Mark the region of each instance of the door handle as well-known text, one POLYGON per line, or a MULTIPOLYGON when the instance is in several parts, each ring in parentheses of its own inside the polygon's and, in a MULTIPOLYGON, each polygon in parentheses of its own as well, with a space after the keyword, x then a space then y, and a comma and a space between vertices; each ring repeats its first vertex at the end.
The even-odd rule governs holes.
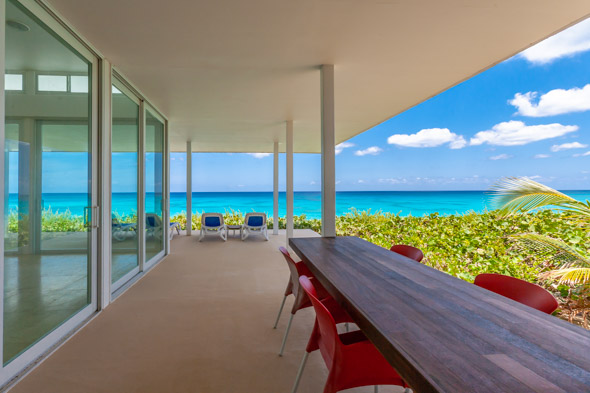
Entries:
POLYGON ((99 228, 99 207, 97 206, 92 206, 90 207, 84 207, 84 227, 87 228, 99 228))
POLYGON ((91 222, 92 228, 99 228, 99 216, 100 218, 99 211, 99 206, 92 206, 92 215, 91 222))

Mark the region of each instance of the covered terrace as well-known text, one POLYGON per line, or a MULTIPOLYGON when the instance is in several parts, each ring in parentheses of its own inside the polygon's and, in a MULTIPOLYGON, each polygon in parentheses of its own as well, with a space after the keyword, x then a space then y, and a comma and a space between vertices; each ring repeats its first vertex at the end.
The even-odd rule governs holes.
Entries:
MULTIPOLYGON (((320 235, 293 229, 293 154, 301 153, 321 154, 322 238, 335 238, 335 145, 363 132, 590 16, 590 4, 585 0, 557 1, 377 0, 228 1, 0 0, 3 83, 0 163, 3 175, 0 189, 3 243, 0 288, 1 355, 0 388, 20 392, 162 392, 276 392, 289 390, 315 315, 306 309, 294 325, 284 358, 275 356, 282 336, 271 328, 289 273, 277 248, 300 236, 320 235), (213 152, 273 153, 274 157, 274 222, 278 221, 278 171, 286 173, 286 231, 276 231, 267 244, 258 239, 198 242, 190 229, 171 240, 169 206, 170 152, 187 153, 187 215, 199 207, 191 205, 191 154, 213 152), (114 208, 115 193, 125 194, 125 215, 114 208), (279 153, 286 155, 286 168, 279 168, 279 153)), ((312 358, 300 388, 303 393, 320 391, 327 375, 319 355, 312 358)))

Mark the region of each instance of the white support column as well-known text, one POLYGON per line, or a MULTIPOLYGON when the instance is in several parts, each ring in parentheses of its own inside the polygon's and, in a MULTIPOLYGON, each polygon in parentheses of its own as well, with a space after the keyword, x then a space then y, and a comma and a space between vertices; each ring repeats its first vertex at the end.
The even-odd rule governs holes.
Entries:
POLYGON ((187 176, 186 181, 186 204, 187 208, 186 215, 187 220, 186 231, 186 236, 191 236, 192 228, 192 142, 187 140, 186 159, 186 172, 187 176))
POLYGON ((273 235, 278 235, 279 227, 279 185, 278 187, 279 179, 279 142, 275 140, 274 144, 273 179, 273 235))
POLYGON ((335 217, 336 213, 335 204, 335 123, 334 100, 334 65, 322 65, 321 69, 321 165, 322 177, 321 193, 322 209, 321 213, 322 225, 322 237, 336 237, 335 217))
POLYGON ((287 247, 290 238, 293 236, 293 121, 289 120, 286 124, 286 235, 287 247))

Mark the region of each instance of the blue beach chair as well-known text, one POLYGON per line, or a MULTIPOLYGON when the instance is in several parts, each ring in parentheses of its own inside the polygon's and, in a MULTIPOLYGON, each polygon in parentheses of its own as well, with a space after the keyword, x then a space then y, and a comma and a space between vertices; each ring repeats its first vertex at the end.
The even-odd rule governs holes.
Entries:
POLYGON ((219 213, 203 213, 201 217, 201 226, 199 242, 208 234, 212 234, 219 235, 225 242, 227 239, 227 229, 224 223, 223 215, 219 213))
POLYGON ((269 240, 268 236, 266 214, 262 213, 252 212, 254 213, 247 213, 245 217, 245 222, 242 229, 242 240, 244 240, 251 234, 260 234, 264 236, 267 241, 269 240))

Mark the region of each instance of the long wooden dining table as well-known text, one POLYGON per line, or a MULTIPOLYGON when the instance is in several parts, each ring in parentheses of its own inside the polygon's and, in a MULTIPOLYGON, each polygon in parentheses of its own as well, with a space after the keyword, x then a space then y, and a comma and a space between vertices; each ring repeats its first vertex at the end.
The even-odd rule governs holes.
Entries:
POLYGON ((546 314, 422 264, 356 237, 336 237, 332 238, 293 238, 289 240, 290 246, 338 303, 346 309, 359 327, 415 392, 496 393, 557 392, 561 393, 590 392, 590 332, 553 316, 546 314))

